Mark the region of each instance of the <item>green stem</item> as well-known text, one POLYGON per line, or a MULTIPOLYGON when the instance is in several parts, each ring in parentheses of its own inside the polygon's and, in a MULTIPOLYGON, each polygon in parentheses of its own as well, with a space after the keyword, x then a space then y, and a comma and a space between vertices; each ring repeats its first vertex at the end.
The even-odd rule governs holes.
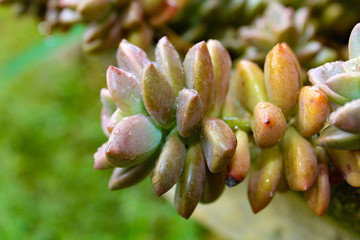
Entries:
POLYGON ((239 130, 240 129, 244 131, 249 132, 251 131, 251 124, 252 118, 246 118, 228 117, 224 117, 223 120, 233 131, 239 130))

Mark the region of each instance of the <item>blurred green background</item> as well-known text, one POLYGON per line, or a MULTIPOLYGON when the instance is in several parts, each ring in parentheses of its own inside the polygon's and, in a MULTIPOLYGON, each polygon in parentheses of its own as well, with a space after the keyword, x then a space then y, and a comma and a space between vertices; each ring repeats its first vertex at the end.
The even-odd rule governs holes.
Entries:
POLYGON ((151 188, 149 178, 135 187, 112 193, 106 188, 111 171, 93 171, 93 153, 106 139, 101 130, 100 123, 100 112, 99 89, 105 86, 105 73, 107 65, 116 57, 98 56, 85 56, 80 49, 80 29, 75 29, 69 34, 57 34, 52 38, 45 38, 38 33, 36 21, 30 17, 17 18, 11 8, 0 8, 0 179, 0 239, 211 239, 215 236, 193 220, 186 221, 179 217, 171 204, 153 194, 151 188))

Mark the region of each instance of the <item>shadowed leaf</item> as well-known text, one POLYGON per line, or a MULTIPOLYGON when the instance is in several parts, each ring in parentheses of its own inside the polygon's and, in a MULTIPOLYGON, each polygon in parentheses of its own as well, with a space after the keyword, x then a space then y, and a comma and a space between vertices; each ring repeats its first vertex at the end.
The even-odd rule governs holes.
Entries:
POLYGON ((316 147, 315 152, 318 162, 317 178, 315 182, 311 188, 304 192, 305 198, 309 206, 317 215, 321 216, 325 214, 329 205, 330 199, 330 192, 331 188, 329 179, 329 175, 328 158, 324 149, 320 147, 316 147))
POLYGON ((248 187, 248 196, 250 204, 254 213, 256 213, 260 211, 268 205, 272 199, 280 182, 283 165, 283 161, 281 151, 278 145, 268 149, 262 149, 259 157, 255 164, 255 169, 250 173, 250 177, 248 187))
POLYGON ((154 169, 151 175, 152 185, 153 190, 156 195, 160 196, 165 193, 173 187, 179 179, 184 166, 185 158, 185 145, 180 141, 179 134, 175 129, 167 138, 165 145, 163 147, 154 169))
POLYGON ((216 118, 208 117, 203 120, 202 126, 201 137, 201 141, 207 165, 210 171, 214 173, 222 171, 227 165, 232 158, 235 152, 237 144, 236 138, 234 134, 228 125, 223 121, 216 118))
POLYGON ((234 156, 232 158, 227 167, 227 176, 226 183, 228 187, 232 187, 235 186, 244 180, 248 173, 250 168, 250 153, 248 143, 249 141, 247 133, 241 130, 237 130, 235 134, 237 140, 237 144, 234 156))
POLYGON ((94 155, 94 168, 95 170, 104 169, 113 168, 113 166, 108 163, 105 152, 106 144, 105 142, 101 147, 98 148, 96 153, 94 155))
POLYGON ((177 184, 175 196, 174 200, 174 204, 175 208, 180 215, 185 218, 188 219, 191 215, 195 209, 202 195, 205 181, 205 162, 200 143, 196 143, 190 146, 187 150, 185 163, 183 171, 177 184))
POLYGON ((250 61, 246 60, 242 60, 238 62, 233 79, 235 91, 237 97, 241 103, 248 111, 253 112, 254 109, 257 103, 267 101, 267 97, 265 85, 264 74, 258 65, 250 61))
POLYGON ((328 148, 336 149, 351 150, 359 149, 360 147, 360 134, 349 133, 341 130, 331 125, 330 125, 321 131, 321 132, 319 137, 316 142, 317 145, 320 146, 328 148))
POLYGON ((325 149, 328 154, 332 163, 337 170, 341 173, 347 183, 354 187, 360 187, 360 150, 355 150, 353 151, 347 150, 325 149))
POLYGON ((132 186, 140 182, 148 176, 152 169, 154 165, 154 162, 156 158, 157 157, 153 156, 151 158, 146 160, 146 161, 132 167, 128 168, 116 168, 114 169, 111 177, 109 183, 109 189, 113 191, 114 190, 118 190, 132 186))
POLYGON ((359 99, 348 103, 338 109, 330 115, 330 120, 331 124, 340 129, 344 131, 360 134, 360 99, 359 99))
POLYGON ((215 90, 214 95, 214 103, 212 111, 208 114, 212 116, 218 117, 221 112, 222 107, 225 100, 226 95, 228 91, 230 78, 231 74, 231 66, 232 62, 229 54, 219 41, 215 40, 209 40, 207 43, 208 48, 211 58, 213 66, 214 72, 214 80, 215 84, 214 86, 215 90))

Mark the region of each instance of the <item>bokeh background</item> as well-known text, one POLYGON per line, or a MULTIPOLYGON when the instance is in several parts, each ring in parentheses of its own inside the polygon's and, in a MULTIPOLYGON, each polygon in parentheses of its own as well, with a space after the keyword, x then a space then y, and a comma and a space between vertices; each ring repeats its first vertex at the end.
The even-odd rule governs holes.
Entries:
POLYGON ((44 38, 37 30, 36 20, 26 16, 18 18, 11 9, 2 7, 0 11, 0 189, 0 239, 216 239, 215 235, 193 220, 185 220, 178 216, 171 203, 154 195, 148 178, 139 185, 122 191, 110 192, 107 187, 111 171, 93 171, 93 153, 106 139, 101 130, 99 91, 101 87, 105 87, 105 72, 108 65, 115 59, 115 55, 99 56, 87 56, 81 51, 80 42, 82 27, 74 29, 68 34, 56 34, 52 37, 44 38))

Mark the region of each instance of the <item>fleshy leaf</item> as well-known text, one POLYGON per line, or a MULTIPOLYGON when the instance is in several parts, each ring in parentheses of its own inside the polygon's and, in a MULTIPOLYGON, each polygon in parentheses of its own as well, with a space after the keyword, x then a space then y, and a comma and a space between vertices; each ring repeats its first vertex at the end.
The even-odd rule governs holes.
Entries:
POLYGON ((256 105, 254 110, 253 119, 253 133, 256 145, 262 148, 267 148, 272 147, 276 145, 281 141, 285 134, 287 125, 286 124, 286 120, 280 108, 275 105, 271 103, 265 102, 261 102, 256 105))
POLYGON ((317 178, 313 186, 306 191, 304 193, 305 198, 309 206, 312 210, 314 212, 319 216, 324 215, 329 205, 330 199, 330 192, 331 188, 329 178, 329 170, 327 157, 326 153, 324 149, 320 147, 316 147, 315 150, 316 156, 318 160, 318 171, 317 178))
POLYGON ((286 132, 283 143, 284 164, 285 172, 286 179, 289 185, 290 189, 297 191, 304 191, 309 189, 313 184, 316 178, 317 162, 314 150, 311 144, 304 138, 291 126, 286 132))
POLYGON ((208 117, 204 119, 202 125, 201 140, 204 153, 207 164, 210 171, 214 173, 222 171, 227 165, 232 158, 235 152, 237 144, 236 138, 234 134, 228 125, 223 121, 216 118, 208 117))
POLYGON ((360 134, 360 99, 347 103, 344 106, 339 108, 330 115, 330 120, 331 124, 340 129, 347 132, 357 133, 360 134))
POLYGON ((326 96, 318 87, 314 86, 304 86, 300 92, 296 117, 296 126, 299 132, 305 137, 310 137, 318 133, 323 127, 326 121, 331 109, 330 105, 326 96))
POLYGON ((145 52, 140 48, 130 43, 124 39, 123 39, 119 45, 119 47, 116 55, 117 61, 119 68, 120 68, 128 72, 133 73, 137 78, 139 82, 143 75, 143 70, 150 62, 145 52))
POLYGON ((177 128, 181 136, 185 137, 189 137, 197 130, 200 125, 203 114, 203 105, 200 97, 195 90, 183 89, 179 94, 178 101, 178 105, 176 114, 177 122, 177 128))
POLYGON ((206 168, 206 174, 204 188, 200 201, 202 203, 211 203, 218 199, 221 195, 224 189, 227 170, 225 169, 217 173, 214 173, 210 172, 208 168, 206 168))
POLYGON ((222 111, 222 118, 231 118, 236 117, 238 118, 243 117, 247 115, 250 116, 251 114, 243 107, 238 98, 235 91, 234 87, 234 81, 230 81, 230 87, 223 106, 222 111))
POLYGON ((142 95, 143 101, 147 111, 152 118, 160 125, 165 128, 171 127, 175 116, 175 94, 170 84, 164 75, 151 63, 145 69, 143 77, 141 81, 142 95))
POLYGON ((184 166, 185 158, 185 145, 180 141, 179 134, 175 129, 168 137, 164 146, 163 147, 154 169, 151 175, 152 185, 153 190, 156 195, 160 196, 165 193, 173 187, 178 181, 184 166))
POLYGON ((331 125, 330 125, 321 131, 321 132, 319 137, 316 142, 316 144, 323 147, 335 149, 352 150, 359 149, 360 147, 360 134, 349 133, 341 130, 331 125))
POLYGON ((258 65, 250 61, 244 60, 240 60, 237 65, 234 76, 232 80, 234 83, 235 92, 237 97, 241 103, 248 111, 253 112, 254 109, 257 103, 267 101, 267 97, 265 85, 264 74, 258 65))
POLYGON ((359 98, 360 98, 360 72, 350 72, 346 73, 341 73, 331 77, 326 81, 326 85, 333 91, 342 96, 348 99, 353 100, 359 98))
POLYGON ((228 187, 232 187, 235 186, 244 180, 248 173, 250 168, 250 154, 249 147, 248 145, 249 141, 247 133, 241 130, 237 130, 235 134, 237 141, 237 145, 234 156, 233 157, 229 163, 227 167, 227 176, 226 183, 228 187))
POLYGON ((248 187, 248 196, 251 207, 254 213, 256 213, 260 211, 268 205, 272 199, 280 182, 283 165, 283 161, 280 148, 278 145, 268 149, 262 149, 260 156, 257 160, 255 164, 255 169, 251 172, 248 187))
POLYGON ((144 113, 144 107, 141 94, 141 87, 140 82, 136 79, 134 75, 121 69, 117 68, 113 66, 110 66, 107 71, 107 85, 110 93, 116 104, 121 110, 124 114, 131 115, 140 113, 144 113))
POLYGON ((326 63, 326 64, 313 69, 309 70, 308 74, 310 82, 314 85, 320 88, 321 92, 322 91, 328 96, 329 100, 339 105, 343 105, 350 100, 336 93, 329 88, 325 83, 329 78, 336 75, 337 74, 344 73, 343 66, 342 68, 343 62, 341 61, 337 61, 339 62, 326 63))
POLYGON ((360 57, 360 24, 358 23, 353 29, 350 35, 348 46, 349 53, 349 57, 350 59, 358 57, 360 57))
POLYGON ((330 148, 326 149, 326 150, 334 167, 341 173, 347 183, 354 187, 360 187, 360 150, 351 151, 347 150, 343 150, 329 149, 330 148))
POLYGON ((101 118, 101 123, 102 129, 104 133, 106 136, 110 136, 110 134, 108 130, 107 129, 107 125, 112 115, 116 109, 116 105, 111 97, 111 96, 108 90, 103 88, 100 92, 100 98, 102 103, 101 118))
POLYGON ((177 184, 175 196, 174 203, 175 208, 179 214, 183 217, 187 219, 191 216, 201 198, 205 181, 205 162, 200 143, 195 143, 188 148, 186 154, 186 158, 184 168, 179 180, 177 184))
POLYGON ((114 169, 111 177, 109 183, 109 189, 113 191, 114 190, 118 190, 132 186, 140 182, 147 177, 153 168, 156 157, 157 156, 152 156, 151 158, 146 160, 146 161, 132 167, 126 168, 116 168, 114 169))
POLYGON ((206 43, 203 41, 193 46, 188 52, 185 57, 184 64, 184 69, 186 77, 186 85, 188 89, 193 89, 197 91, 203 103, 203 107, 205 115, 209 109, 211 110, 212 105, 214 102, 214 86, 215 82, 214 77, 214 72, 210 54, 207 47, 206 43))
POLYGON ((213 66, 214 72, 214 79, 215 83, 214 88, 215 88, 214 97, 214 103, 212 111, 209 115, 217 117, 220 115, 223 104, 228 90, 231 73, 231 66, 232 62, 229 54, 219 41, 215 40, 209 40, 207 43, 208 48, 211 58, 213 66))
POLYGON ((345 73, 346 72, 360 72, 360 57, 355 57, 357 58, 354 58, 342 63, 341 66, 345 73))
POLYGON ((155 50, 156 61, 159 65, 159 68, 164 74, 169 81, 174 90, 176 98, 178 94, 184 87, 186 83, 185 76, 182 64, 180 60, 180 57, 178 53, 167 37, 164 37, 159 40, 155 50))
POLYGON ((110 118, 107 124, 107 131, 108 129, 109 133, 111 133, 117 124, 125 117, 126 117, 124 113, 119 109, 117 109, 110 118))
POLYGON ((130 167, 136 165, 150 157, 155 151, 160 144, 162 136, 161 131, 157 128, 155 126, 150 117, 139 115, 134 115, 136 116, 125 117, 116 125, 111 134, 106 147, 106 155, 110 164, 117 167, 130 167))
POLYGON ((106 158, 105 150, 106 146, 106 143, 104 143, 101 147, 97 149, 97 151, 94 155, 94 168, 95 170, 104 169, 113 168, 113 166, 109 164, 109 163, 106 158))
POLYGON ((300 74, 296 57, 289 51, 288 47, 285 47, 281 44, 277 44, 268 54, 266 58, 264 69, 265 79, 266 88, 269 101, 280 107, 283 112, 285 116, 289 116, 293 110, 296 105, 298 93, 300 92, 300 74))

